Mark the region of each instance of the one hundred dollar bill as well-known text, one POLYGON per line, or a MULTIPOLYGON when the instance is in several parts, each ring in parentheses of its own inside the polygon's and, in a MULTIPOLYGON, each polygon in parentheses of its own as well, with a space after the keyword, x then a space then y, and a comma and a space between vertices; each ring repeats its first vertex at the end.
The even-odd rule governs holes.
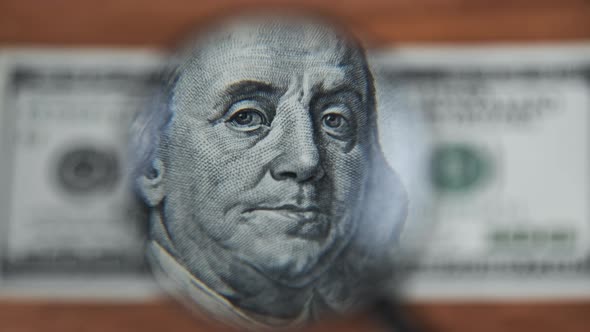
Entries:
MULTIPOLYGON (((590 296, 590 198, 589 129, 590 93, 590 46, 552 46, 541 47, 401 48, 389 51, 371 51, 369 55, 376 83, 380 142, 388 161, 399 174, 409 194, 410 210, 399 243, 392 244, 403 281, 397 279, 392 287, 413 298, 497 298, 541 296, 590 296)), ((130 191, 126 174, 128 129, 133 116, 145 106, 164 60, 160 53, 150 50, 65 49, 0 50, 0 179, 3 189, 0 193, 0 296, 22 295, 85 296, 155 295, 160 291, 153 285, 144 257, 146 218, 130 191)))

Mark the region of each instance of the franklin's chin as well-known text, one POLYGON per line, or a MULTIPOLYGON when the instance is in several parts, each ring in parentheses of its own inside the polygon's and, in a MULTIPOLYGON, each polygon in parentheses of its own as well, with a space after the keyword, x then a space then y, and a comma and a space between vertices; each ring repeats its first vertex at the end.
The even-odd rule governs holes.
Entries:
POLYGON ((316 222, 305 222, 295 229, 291 229, 283 234, 257 240, 255 246, 257 250, 255 257, 240 257, 242 261, 249 265, 271 280, 285 286, 298 288, 307 286, 319 277, 328 269, 350 239, 348 232, 343 232, 343 228, 349 229, 342 224, 337 227, 331 222, 327 216, 321 214, 316 222))

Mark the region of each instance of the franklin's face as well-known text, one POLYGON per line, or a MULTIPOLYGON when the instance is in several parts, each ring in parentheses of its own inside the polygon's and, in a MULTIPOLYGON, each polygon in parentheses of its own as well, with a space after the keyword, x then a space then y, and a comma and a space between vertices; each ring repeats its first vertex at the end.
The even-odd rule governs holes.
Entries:
POLYGON ((191 266, 191 257, 204 250, 222 250, 234 259, 251 266, 274 281, 289 285, 305 284, 322 272, 349 241, 355 230, 355 221, 363 195, 368 170, 370 134, 367 105, 367 75, 357 53, 348 54, 343 44, 326 34, 307 31, 273 31, 269 33, 259 29, 207 46, 182 67, 181 75, 174 91, 172 106, 174 115, 165 139, 166 151, 161 153, 165 169, 163 180, 165 195, 164 215, 167 228, 181 258, 190 270, 198 270, 198 266, 191 266))

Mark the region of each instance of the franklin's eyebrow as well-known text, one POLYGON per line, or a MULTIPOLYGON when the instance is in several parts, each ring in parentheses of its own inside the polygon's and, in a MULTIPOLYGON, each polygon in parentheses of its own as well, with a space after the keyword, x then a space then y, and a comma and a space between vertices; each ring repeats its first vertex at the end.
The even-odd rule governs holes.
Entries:
POLYGON ((211 115, 208 119, 211 122, 218 120, 224 115, 228 107, 230 107, 232 103, 239 101, 239 99, 258 94, 274 94, 278 89, 269 83, 263 81, 251 80, 242 80, 230 84, 223 88, 216 94, 216 101, 214 105, 215 113, 211 115))
POLYGON ((342 94, 350 93, 356 97, 359 101, 364 102, 365 100, 365 95, 362 91, 362 89, 358 89, 357 85, 353 85, 348 83, 343 83, 326 89, 322 86, 319 90, 317 95, 311 101, 316 101, 317 99, 324 98, 330 98, 338 96, 342 94))
POLYGON ((361 84, 355 84, 353 74, 347 72, 345 68, 338 67, 335 71, 335 75, 326 75, 323 80, 319 81, 316 87, 319 97, 330 97, 345 93, 351 93, 357 97, 361 101, 365 102, 366 87, 361 84))
POLYGON ((257 93, 271 93, 276 92, 277 88, 266 82, 253 80, 243 80, 231 84, 226 87, 222 89, 220 99, 224 99, 228 97, 237 96, 249 95, 257 93))

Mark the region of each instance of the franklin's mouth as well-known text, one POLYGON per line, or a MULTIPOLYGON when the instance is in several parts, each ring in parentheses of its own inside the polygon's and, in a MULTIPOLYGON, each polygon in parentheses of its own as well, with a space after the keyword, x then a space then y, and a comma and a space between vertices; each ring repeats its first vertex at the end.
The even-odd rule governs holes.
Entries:
POLYGON ((279 223, 285 234, 300 237, 308 238, 312 239, 317 238, 323 238, 327 235, 329 228, 329 224, 327 218, 322 214, 317 206, 313 205, 302 205, 286 204, 281 206, 271 207, 259 207, 251 209, 245 211, 245 213, 269 217, 271 218, 273 222, 279 223))

